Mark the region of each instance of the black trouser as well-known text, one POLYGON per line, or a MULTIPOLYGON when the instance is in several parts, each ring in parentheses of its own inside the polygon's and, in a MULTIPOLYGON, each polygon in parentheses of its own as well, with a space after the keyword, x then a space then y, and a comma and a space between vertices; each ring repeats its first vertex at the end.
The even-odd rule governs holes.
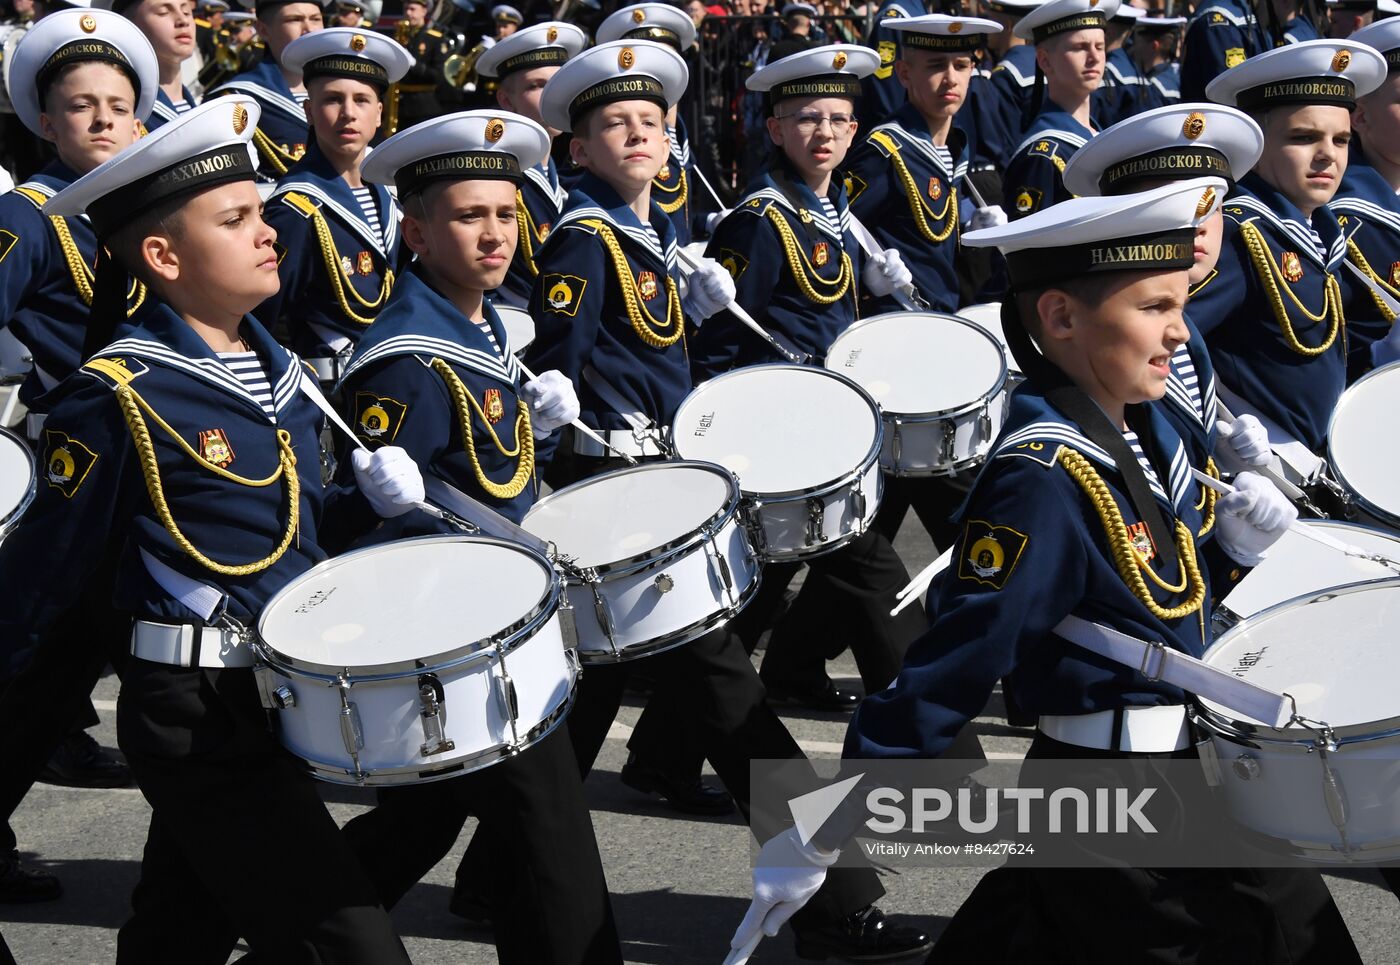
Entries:
POLYGON ((267 727, 250 669, 215 671, 171 667, 132 659, 125 670, 118 708, 119 742, 153 811, 131 918, 118 934, 117 965, 223 965, 241 935, 260 961, 285 965, 388 965, 410 962, 373 885, 325 807, 302 765, 281 749, 267 727))
POLYGON ((390 908, 452 848, 469 813, 479 818, 479 838, 487 852, 478 886, 492 895, 497 953, 502 965, 604 965, 623 961, 606 883, 576 759, 566 730, 560 728, 518 755, 462 777, 421 785, 380 790, 378 807, 348 822, 343 831, 379 891, 379 899, 390 908))
POLYGON ((967 497, 968 488, 974 476, 970 474, 964 478, 932 477, 886 477, 884 494, 874 525, 892 544, 900 530, 908 512, 912 508, 932 540, 935 554, 940 553, 953 543, 957 536, 958 531, 951 518, 967 497))

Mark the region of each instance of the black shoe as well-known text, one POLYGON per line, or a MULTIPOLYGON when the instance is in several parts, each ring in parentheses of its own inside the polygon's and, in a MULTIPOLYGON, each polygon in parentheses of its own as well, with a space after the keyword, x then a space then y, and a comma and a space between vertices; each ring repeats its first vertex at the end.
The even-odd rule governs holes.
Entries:
POLYGON ((38 780, 48 784, 88 788, 120 788, 133 786, 132 775, 127 765, 102 748, 86 731, 77 731, 65 737, 39 775, 38 780))
POLYGON ((794 929, 797 957, 808 960, 824 960, 830 958, 851 962, 889 961, 929 953, 934 941, 918 927, 893 923, 873 904, 843 919, 832 921, 816 928, 794 929))
POLYGON ((58 898, 64 893, 59 879, 50 873, 23 868, 16 850, 0 854, 0 903, 26 903, 50 901, 58 898))
POLYGON ((724 815, 734 811, 733 799, 728 792, 705 783, 698 775, 684 776, 669 773, 637 762, 634 755, 630 755, 621 772, 621 780, 625 785, 643 793, 659 794, 673 809, 682 813, 700 815, 724 815))
POLYGON ((863 698, 858 691, 839 689, 830 679, 826 680, 824 686, 815 689, 797 688, 764 677, 764 682, 769 699, 776 702, 793 702, 810 709, 827 712, 853 712, 863 698))
POLYGON ((493 929, 492 911, 478 895, 460 886, 454 889, 449 904, 449 912, 464 921, 468 927, 486 930, 493 929))

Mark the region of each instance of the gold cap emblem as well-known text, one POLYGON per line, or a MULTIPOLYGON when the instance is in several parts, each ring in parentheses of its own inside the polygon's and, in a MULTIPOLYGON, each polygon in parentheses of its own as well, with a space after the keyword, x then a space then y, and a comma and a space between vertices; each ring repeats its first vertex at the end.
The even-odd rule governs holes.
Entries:
POLYGON ((236 105, 233 110, 232 119, 233 130, 236 135, 241 135, 247 127, 249 116, 247 109, 241 105, 236 105))
POLYGON ((554 43, 557 39, 559 34, 558 29, 554 27, 550 27, 547 31, 546 38, 547 43, 554 43))
POLYGON ((80 29, 86 33, 91 33, 95 32, 97 25, 95 17, 89 13, 81 17, 79 23, 80 29))
POLYGON ((1351 61, 1351 53, 1346 50, 1338 50, 1334 56, 1331 63, 1331 70, 1335 72, 1341 72, 1347 69, 1351 61))
POLYGON ((349 45, 352 50, 356 52, 363 51, 367 44, 366 38, 360 34, 356 34, 351 37, 349 45))
POLYGON ((635 65, 635 55, 632 47, 623 47, 619 53, 617 61, 619 67, 623 70, 629 70, 635 65))
POLYGON ((1202 135, 1205 129, 1206 121, 1205 116, 1200 112, 1191 112, 1188 116, 1183 124, 1182 131, 1184 137, 1189 140, 1196 140, 1202 135))
POLYGON ((645 10, 640 8, 633 11, 631 15, 632 22, 640 24, 645 21, 646 17, 645 10))
POLYGON ((949 34, 955 34, 960 33, 963 28, 963 24, 960 22, 954 22, 949 24, 947 29, 949 34))
POLYGON ((490 143, 495 143, 500 140, 504 133, 505 127, 503 120, 497 118, 493 118, 486 124, 485 133, 486 140, 490 143))
POLYGON ((1210 211, 1214 204, 1216 199, 1216 192, 1214 188, 1207 188, 1203 194, 1196 208, 1196 217, 1199 218, 1205 217, 1210 211))
POLYGON ((1089 0, 1089 6, 1091 9, 1097 7, 1099 0, 1089 0))
POLYGON ((843 53, 839 52, 835 54, 832 63, 833 69, 840 70, 844 68, 848 61, 848 57, 843 53))

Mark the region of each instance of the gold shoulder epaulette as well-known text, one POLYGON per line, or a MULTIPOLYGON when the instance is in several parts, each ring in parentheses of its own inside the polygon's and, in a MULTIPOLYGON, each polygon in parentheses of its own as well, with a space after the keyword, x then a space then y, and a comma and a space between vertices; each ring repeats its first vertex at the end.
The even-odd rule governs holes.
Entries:
POLYGON ((303 194, 293 191, 289 191, 281 195, 282 200, 304 216, 308 218, 316 213, 318 206, 303 194))
POLYGON ((14 188, 15 192, 26 198, 38 208, 41 210, 48 199, 44 194, 36 189, 30 188, 22 185, 14 188))

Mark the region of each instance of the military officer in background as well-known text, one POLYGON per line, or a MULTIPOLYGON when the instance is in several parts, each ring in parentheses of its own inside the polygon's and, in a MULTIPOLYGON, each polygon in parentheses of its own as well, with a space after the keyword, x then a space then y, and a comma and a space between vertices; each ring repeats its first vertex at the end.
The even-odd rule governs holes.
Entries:
POLYGON ((260 126, 252 138, 257 151, 260 180, 271 182, 286 174, 305 153, 310 134, 304 107, 307 95, 300 75, 284 67, 279 59, 287 45, 304 34, 324 29, 323 10, 319 4, 308 0, 242 0, 255 6, 257 31, 266 46, 266 54, 259 63, 208 92, 206 99, 237 92, 252 97, 262 106, 260 126))
POLYGON ((491 8, 491 17, 495 28, 494 39, 498 42, 507 38, 520 29, 524 23, 524 16, 517 8, 506 4, 499 4, 491 8))
POLYGON ((195 9, 196 48, 206 62, 214 57, 221 36, 224 32, 223 16, 230 10, 228 0, 202 0, 195 9))
POLYGON ((288 332, 291 347, 313 367, 324 384, 335 385, 354 346, 387 303, 400 265, 399 207, 384 186, 365 183, 359 171, 380 124, 385 90, 407 72, 413 57, 391 38, 362 28, 333 28, 304 35, 285 47, 282 63, 302 76, 308 93, 307 110, 313 136, 305 156, 280 179, 263 215, 278 234, 280 289, 254 312, 265 325, 288 332))
POLYGON ((1117 9, 1119 0, 1050 0, 1026 15, 1014 28, 1018 35, 1035 43, 1037 67, 1036 97, 1043 96, 1024 138, 1009 160, 1003 182, 1008 216, 1014 220, 1069 198, 1061 175, 1068 160, 1099 128, 1091 115, 1092 97, 1100 82, 1105 65, 1104 26, 1117 9))
POLYGON ((132 21, 150 42, 155 51, 160 70, 160 85, 152 114, 146 125, 147 130, 153 130, 196 106, 196 99, 182 81, 182 70, 185 62, 196 50, 196 20, 191 14, 188 0, 97 0, 94 6, 108 8, 132 21))
MULTIPOLYGON (((497 80, 496 99, 501 108, 543 124, 539 103, 544 87, 560 66, 587 47, 587 37, 579 27, 561 22, 547 22, 522 29, 484 51, 476 65, 480 76, 497 80)), ((550 155, 539 165, 526 166, 518 192, 516 213, 519 224, 518 241, 508 270, 494 297, 503 304, 523 308, 527 306, 539 272, 535 259, 561 214, 568 193, 560 183, 558 166, 550 155)), ((546 126, 552 138, 560 132, 546 126)))
POLYGON ((438 96, 439 85, 443 82, 443 64, 453 52, 453 41, 442 29, 428 19, 429 9, 426 0, 407 0, 403 5, 404 20, 397 27, 395 37, 415 59, 403 80, 397 83, 391 96, 397 99, 393 130, 384 129, 383 133, 390 134, 406 129, 419 122, 439 115, 442 111, 438 96))
POLYGON ((370 29, 374 27, 377 14, 369 0, 338 0, 333 13, 331 26, 346 27, 359 27, 370 29))

